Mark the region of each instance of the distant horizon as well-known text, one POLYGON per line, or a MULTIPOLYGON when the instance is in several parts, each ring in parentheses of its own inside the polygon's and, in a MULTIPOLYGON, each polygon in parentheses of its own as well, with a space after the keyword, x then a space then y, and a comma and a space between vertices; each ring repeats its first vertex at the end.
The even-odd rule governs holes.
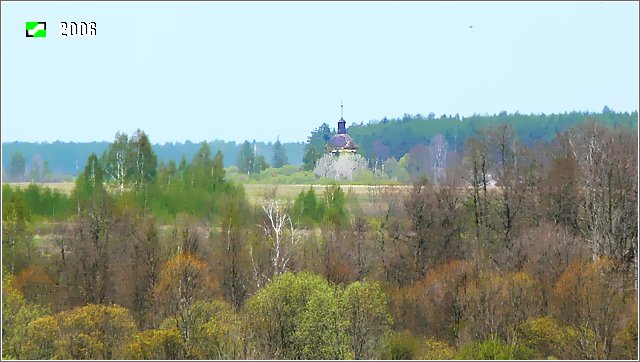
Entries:
MULTIPOLYGON (((246 141, 251 142, 261 142, 267 144, 274 144, 276 140, 253 139, 237 140, 227 140, 218 138, 197 140, 193 139, 178 140, 154 141, 153 135, 149 134, 146 130, 140 128, 140 130, 145 132, 150 138, 152 145, 160 145, 184 143, 190 142, 196 144, 206 141, 210 143, 218 141, 220 142, 241 144, 246 141)), ((457 115, 462 120, 476 116, 495 116, 502 112, 507 112, 507 114, 538 115, 570 114, 574 112, 578 113, 601 114, 606 105, 604 105, 600 111, 584 110, 574 110, 568 111, 547 113, 543 112, 520 113, 519 111, 509 112, 505 110, 497 113, 474 113, 470 115, 450 114, 436 114, 434 118, 438 119, 443 115, 450 117, 457 115)), ((62 140, 58 139, 54 140, 5 140, 3 137, 2 144, 20 142, 40 144, 50 144, 58 142, 65 143, 93 143, 112 142, 116 132, 123 132, 130 136, 137 128, 130 130, 115 130, 110 139, 94 140, 62 140)), ((365 125, 372 122, 380 122, 385 118, 390 121, 395 120, 400 120, 407 115, 414 117, 418 116, 427 117, 430 113, 424 114, 421 113, 411 114, 406 113, 401 116, 393 117, 383 117, 383 119, 375 119, 362 122, 365 125)), ((286 141, 280 140, 281 143, 305 143, 309 135, 314 129, 323 123, 319 123, 305 135, 302 140, 294 141, 286 141)), ((609 109, 613 112, 618 113, 626 113, 631 114, 638 111, 637 109, 629 111, 623 110, 609 109)), ((360 122, 350 122, 347 119, 347 130, 350 126, 362 123, 360 122)), ((337 124, 338 120, 334 120, 336 125, 326 122, 332 129, 337 128, 337 124)))

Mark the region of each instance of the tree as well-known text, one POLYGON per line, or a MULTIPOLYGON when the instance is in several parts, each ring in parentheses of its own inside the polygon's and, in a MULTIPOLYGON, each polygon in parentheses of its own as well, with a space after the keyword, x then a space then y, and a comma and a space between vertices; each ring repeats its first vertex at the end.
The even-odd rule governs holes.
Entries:
POLYGON ((251 145, 249 141, 245 141, 245 142, 241 144, 238 154, 236 163, 240 171, 245 173, 250 174, 254 168, 255 160, 255 154, 251 145))
POLYGON ((429 270, 425 277, 407 287, 402 288, 393 294, 393 307, 396 324, 403 326, 416 335, 428 335, 455 345, 460 341, 461 329, 464 325, 462 295, 461 291, 465 286, 466 281, 472 277, 472 264, 466 261, 454 260, 436 266, 429 270))
POLYGON ((326 290, 322 292, 317 292, 310 295, 305 309, 299 316, 299 320, 294 336, 294 340, 299 349, 300 359, 327 359, 331 360, 346 359, 352 359, 353 355, 349 347, 349 338, 346 327, 347 323, 342 312, 340 303, 341 295, 341 290, 326 290))
POLYGON ((210 174, 211 172, 211 186, 210 191, 214 191, 221 185, 222 185, 225 179, 225 172, 223 158, 223 153, 220 151, 218 151, 212 160, 210 174))
POLYGON ((463 332, 476 340, 486 340, 494 334, 511 344, 516 340, 514 328, 531 315, 535 315, 539 308, 539 294, 532 278, 524 272, 511 273, 503 275, 493 272, 481 272, 474 280, 467 282, 461 296, 461 302, 464 318, 467 322, 463 332))
POLYGON ((334 178, 337 180, 352 180, 357 170, 367 170, 367 162, 360 154, 351 154, 336 156, 327 153, 317 160, 314 172, 317 176, 322 177, 334 178))
POLYGON ((564 325, 553 318, 545 316, 537 318, 529 318, 521 323, 517 328, 518 342, 522 345, 534 351, 538 354, 538 358, 547 359, 577 359, 581 358, 579 351, 581 346, 575 337, 577 334, 574 328, 564 325))
POLYGON ((274 143, 273 150, 273 152, 272 167, 276 168, 280 168, 284 165, 286 165, 289 163, 288 160, 286 153, 279 139, 274 143))
POLYGON ((45 314, 46 310, 40 306, 27 303, 24 297, 13 285, 13 276, 7 273, 3 267, 2 280, 2 359, 24 359, 29 358, 26 350, 25 352, 25 342, 29 341, 29 336, 27 332, 27 327, 30 322, 45 314))
POLYGON ((78 215, 72 223, 68 234, 59 239, 60 254, 58 279, 61 291, 75 290, 63 295, 69 298, 68 303, 73 306, 88 303, 101 304, 108 301, 108 292, 111 288, 114 279, 110 269, 111 257, 118 254, 111 252, 114 245, 113 240, 117 239, 118 235, 115 228, 119 221, 111 195, 106 192, 98 192, 86 199, 78 201, 78 215))
POLYGON ((190 175, 189 176, 189 183, 191 187, 199 189, 209 189, 211 178, 211 149, 209 145, 206 141, 203 141, 195 155, 194 155, 191 163, 188 167, 190 175))
POLYGON ((25 249, 28 245, 31 237, 27 227, 31 217, 31 213, 26 203, 22 194, 12 193, 10 185, 3 185, 2 196, 3 194, 2 207, 2 254, 3 264, 9 266, 9 272, 13 274, 17 270, 25 266, 24 260, 27 253, 25 249))
POLYGON ((10 172, 10 176, 14 179, 18 180, 24 177, 26 168, 26 162, 24 157, 21 152, 16 152, 11 155, 10 172))
POLYGON ((156 289, 156 299, 163 315, 170 317, 172 322, 178 330, 183 340, 186 355, 190 357, 191 347, 191 336, 195 318, 193 306, 197 301, 206 299, 212 295, 213 288, 217 286, 217 282, 210 277, 207 265, 204 261, 188 253, 180 253, 168 261, 162 269, 156 289))
POLYGON ((171 329, 150 329, 135 334, 132 339, 131 343, 125 346, 122 359, 151 360, 181 360, 186 359, 183 343, 180 333, 176 328, 171 329))
POLYGON ((250 345, 257 352, 256 359, 311 359, 331 356, 331 358, 344 357, 338 352, 343 350, 345 339, 335 337, 342 333, 339 327, 340 321, 337 317, 337 302, 333 289, 328 282, 319 276, 305 272, 298 274, 287 272, 275 278, 247 300, 245 332, 250 345))
POLYGON ((334 166, 335 168, 336 157, 330 154, 323 154, 323 156, 318 158, 315 162, 315 165, 313 169, 314 174, 319 177, 324 178, 335 177, 335 171, 334 166))
POLYGON ((445 342, 440 341, 432 338, 427 338, 423 343, 419 351, 417 358, 423 360, 451 360, 455 359, 456 355, 455 349, 445 342))
POLYGON ((405 168, 401 166, 399 162, 393 157, 389 157, 388 159, 384 161, 383 166, 384 173, 392 180, 396 181, 405 182, 409 182, 409 175, 405 168))
POLYGON ((269 167, 269 165, 266 161, 263 155, 257 155, 255 159, 255 162, 254 167, 251 172, 252 173, 257 174, 263 171, 269 167))
POLYGON ((131 151, 129 145, 129 139, 126 133, 117 132, 114 140, 103 154, 101 160, 105 173, 109 178, 110 181, 114 183, 118 192, 122 193, 131 174, 131 151))
POLYGON ((320 221, 322 209, 321 211, 313 186, 311 187, 305 192, 303 189, 297 197, 291 210, 291 216, 294 222, 307 226, 311 226, 315 223, 320 221))
POLYGON ((314 169, 317 161, 325 152, 327 142, 329 141, 334 134, 330 129, 328 124, 324 123, 322 125, 312 132, 307 141, 304 152, 302 169, 305 170, 310 171, 314 169))
POLYGON ((227 359, 238 359, 242 358, 243 350, 243 334, 241 333, 239 320, 233 312, 231 306, 221 301, 199 301, 192 305, 190 311, 194 318, 191 335, 191 350, 189 355, 203 359, 212 359, 216 360, 227 359))
POLYGON ((342 155, 338 157, 334 165, 334 169, 335 175, 336 180, 353 180, 354 176, 358 170, 366 170, 368 167, 368 163, 366 159, 362 156, 358 154, 348 154, 346 155, 342 155))
POLYGON ((634 274, 637 283, 638 226, 637 219, 638 182, 637 173, 637 138, 628 132, 611 132, 594 122, 586 122, 579 133, 579 144, 575 153, 580 156, 579 161, 583 170, 580 184, 583 190, 580 208, 581 221, 580 228, 585 239, 589 242, 594 260, 601 256, 611 257, 622 261, 621 266, 634 274))
POLYGON ((579 217, 578 213, 581 201, 579 189, 580 181, 580 166, 570 139, 571 135, 567 132, 556 137, 557 150, 556 150, 551 168, 548 173, 546 184, 547 192, 549 200, 549 217, 557 224, 563 225, 577 234, 579 231, 579 227, 578 223, 579 217))
POLYGON ((246 228, 247 224, 245 216, 248 214, 247 205, 241 188, 232 188, 230 192, 225 194, 222 219, 220 227, 221 231, 221 240, 223 240, 220 260, 222 265, 222 286, 226 299, 231 301, 232 306, 236 311, 244 301, 247 291, 247 281, 248 277, 246 267, 247 263, 246 259, 246 228))
POLYGON ((151 184, 155 180, 157 165, 157 158, 153 150, 148 137, 144 132, 138 129, 132 136, 130 141, 132 149, 133 159, 132 165, 133 169, 132 173, 135 190, 138 191, 146 190, 147 185, 151 184))
POLYGON ((388 311, 388 306, 386 296, 379 283, 361 282, 356 282, 348 285, 342 296, 341 306, 340 310, 344 313, 345 320, 347 321, 346 332, 354 359, 375 359, 375 353, 379 347, 382 340, 388 336, 391 330, 392 320, 391 316, 388 311))
POLYGON ((524 346, 517 344, 506 344, 499 340, 498 336, 492 335, 483 341, 474 342, 469 345, 463 347, 459 354, 458 358, 468 360, 492 360, 501 359, 516 360, 535 359, 535 352, 524 346))
POLYGON ((99 305, 91 304, 83 307, 61 312, 55 315, 42 317, 30 323, 27 329, 28 335, 35 337, 27 339, 25 346, 25 358, 40 359, 117 359, 122 349, 131 339, 136 330, 134 321, 125 308, 114 305, 99 305))
MULTIPOLYGON (((75 181, 75 187, 73 192, 76 199, 79 203, 90 198, 95 194, 104 191, 103 180, 103 167, 94 152, 88 158, 83 172, 79 174, 75 181)), ((81 208, 78 204, 78 210, 81 208)))
POLYGON ((253 145, 247 141, 245 142, 241 144, 236 163, 240 171, 249 174, 255 174, 259 173, 268 167, 263 155, 257 155, 255 151, 255 140, 253 145))
POLYGON ((593 262, 587 263, 577 260, 561 275, 556 284, 555 292, 557 297, 553 306, 554 314, 558 316, 561 321, 576 328, 577 336, 580 349, 580 358, 593 359, 608 359, 612 351, 614 338, 619 319, 626 313, 624 302, 628 299, 629 288, 625 286, 623 274, 617 270, 615 259, 607 258, 601 258, 593 262))
POLYGON ((153 309, 154 303, 154 294, 155 288, 158 282, 161 266, 162 254, 158 231, 155 220, 151 217, 146 217, 135 224, 132 228, 131 242, 129 244, 130 275, 135 277, 127 278, 131 284, 132 293, 131 312, 141 328, 147 328, 155 325, 153 309))
POLYGON ((432 168, 432 156, 430 151, 428 147, 422 144, 418 144, 413 147, 408 154, 409 154, 407 169, 412 181, 416 182, 422 178, 427 176, 432 168))
POLYGON ((272 199, 263 203, 262 208, 265 217, 261 226, 264 234, 265 243, 270 259, 270 266, 268 270, 259 270, 259 265, 254 258, 253 249, 250 245, 250 254, 257 286, 259 288, 272 278, 285 272, 294 250, 300 238, 298 230, 294 226, 288 211, 280 205, 278 200, 272 199))

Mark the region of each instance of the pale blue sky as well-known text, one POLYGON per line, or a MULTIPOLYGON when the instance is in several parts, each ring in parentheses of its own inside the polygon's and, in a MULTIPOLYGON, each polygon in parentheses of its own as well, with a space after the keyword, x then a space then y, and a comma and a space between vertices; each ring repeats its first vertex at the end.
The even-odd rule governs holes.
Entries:
POLYGON ((311 130, 324 121, 335 127, 343 100, 346 124, 419 113, 468 115, 499 112, 544 113, 571 111, 600 111, 605 104, 617 112, 638 110, 638 2, 541 3, 323 2, 278 3, 236 2, 111 2, 89 3, 67 2, 1 2, 1 93, 2 141, 111 141, 116 131, 145 130, 154 142, 214 139, 233 140, 304 141, 311 130), (96 21, 98 34, 95 38, 59 38, 59 21, 96 21), (25 38, 25 21, 47 21, 47 38, 25 38))

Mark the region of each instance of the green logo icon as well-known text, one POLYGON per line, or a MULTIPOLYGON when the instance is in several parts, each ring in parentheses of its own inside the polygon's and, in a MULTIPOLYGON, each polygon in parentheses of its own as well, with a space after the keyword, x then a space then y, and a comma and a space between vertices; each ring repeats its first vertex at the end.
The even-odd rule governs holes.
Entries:
POLYGON ((46 22, 26 22, 26 37, 46 37, 46 22))

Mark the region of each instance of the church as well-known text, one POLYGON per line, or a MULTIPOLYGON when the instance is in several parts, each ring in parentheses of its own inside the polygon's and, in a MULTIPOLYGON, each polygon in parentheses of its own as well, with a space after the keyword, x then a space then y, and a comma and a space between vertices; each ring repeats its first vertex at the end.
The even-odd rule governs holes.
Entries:
POLYGON ((354 154, 358 151, 358 147, 354 140, 346 132, 346 122, 343 118, 343 106, 341 103, 341 117, 338 123, 338 129, 337 134, 332 137, 328 142, 326 146, 327 151, 337 156, 344 154, 354 154))

